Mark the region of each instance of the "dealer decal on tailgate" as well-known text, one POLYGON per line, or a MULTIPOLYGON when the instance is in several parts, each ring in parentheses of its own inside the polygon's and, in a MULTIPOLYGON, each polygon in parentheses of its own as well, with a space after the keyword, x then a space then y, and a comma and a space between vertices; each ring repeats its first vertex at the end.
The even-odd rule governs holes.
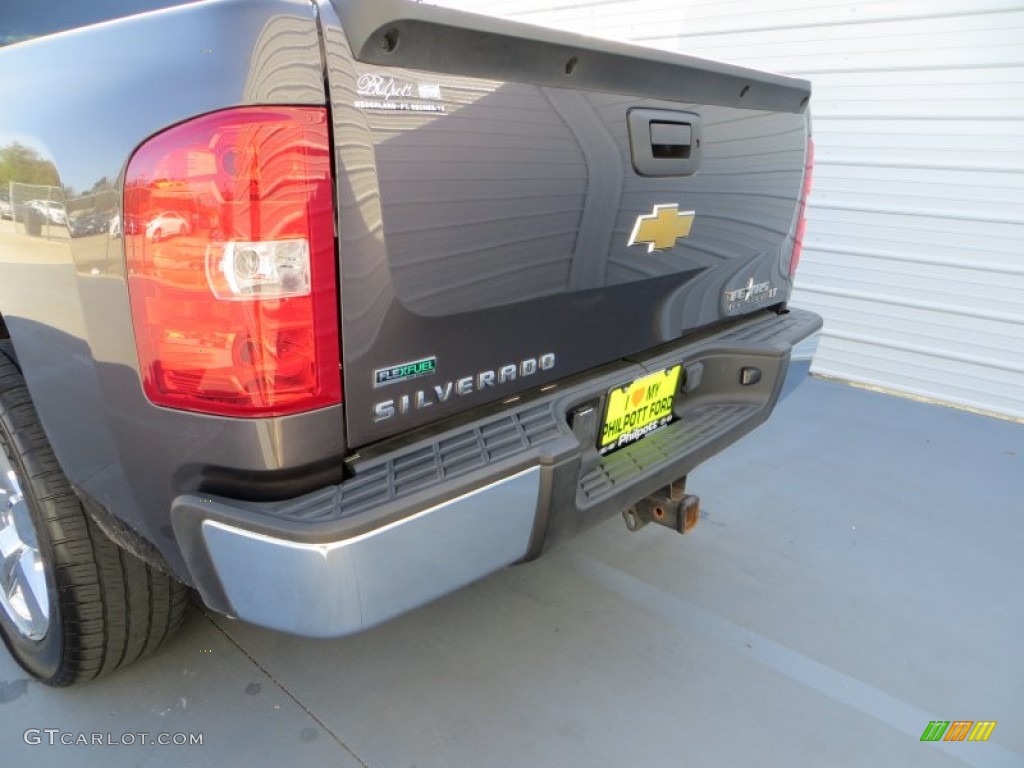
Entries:
POLYGON ((625 446, 670 423, 673 418, 673 404, 680 378, 682 366, 678 365, 663 371, 639 378, 627 386, 611 390, 608 395, 605 416, 599 446, 600 453, 605 454, 625 446))

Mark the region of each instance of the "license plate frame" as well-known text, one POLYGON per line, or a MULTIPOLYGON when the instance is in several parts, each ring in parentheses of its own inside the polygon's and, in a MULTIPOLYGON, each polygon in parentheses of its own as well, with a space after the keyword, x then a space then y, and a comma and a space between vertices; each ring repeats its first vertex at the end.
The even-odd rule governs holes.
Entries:
POLYGON ((635 443, 650 434, 672 423, 676 419, 673 410, 682 374, 682 363, 638 377, 625 385, 612 388, 606 396, 604 413, 598 433, 597 448, 602 455, 607 455, 635 443))

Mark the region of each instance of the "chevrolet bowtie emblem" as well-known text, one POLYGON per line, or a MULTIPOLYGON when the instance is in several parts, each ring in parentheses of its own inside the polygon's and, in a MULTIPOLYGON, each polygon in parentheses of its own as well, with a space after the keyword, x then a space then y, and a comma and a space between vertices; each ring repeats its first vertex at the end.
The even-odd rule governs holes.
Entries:
POLYGON ((649 252, 672 248, 680 238, 684 238, 689 235, 695 216, 695 211, 680 211, 677 204, 655 205, 652 214, 638 216, 627 246, 646 244, 649 252))

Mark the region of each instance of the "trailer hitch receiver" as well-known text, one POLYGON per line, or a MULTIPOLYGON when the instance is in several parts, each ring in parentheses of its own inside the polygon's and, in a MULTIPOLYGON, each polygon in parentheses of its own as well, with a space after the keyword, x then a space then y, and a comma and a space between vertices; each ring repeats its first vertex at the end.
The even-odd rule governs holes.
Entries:
POLYGON ((689 531, 698 523, 700 511, 700 501, 698 496, 685 493, 685 477, 658 491, 623 511, 623 516, 629 531, 636 531, 651 522, 659 524, 674 530, 681 534, 689 531))

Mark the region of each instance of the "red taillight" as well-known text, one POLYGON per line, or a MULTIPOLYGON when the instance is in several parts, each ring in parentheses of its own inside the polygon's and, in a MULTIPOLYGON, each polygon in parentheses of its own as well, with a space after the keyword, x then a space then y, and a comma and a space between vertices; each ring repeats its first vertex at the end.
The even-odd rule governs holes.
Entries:
POLYGON ((799 203, 797 224, 790 264, 789 273, 792 278, 797 270, 801 256, 804 236, 806 228, 806 208, 812 185, 814 157, 814 148, 813 139, 808 137, 803 186, 799 203))
POLYGON ((155 405, 229 416, 264 417, 305 411, 341 402, 330 150, 325 109, 308 107, 245 107, 209 114, 171 128, 146 142, 133 156, 126 171, 123 227, 134 330, 145 392, 155 405))

